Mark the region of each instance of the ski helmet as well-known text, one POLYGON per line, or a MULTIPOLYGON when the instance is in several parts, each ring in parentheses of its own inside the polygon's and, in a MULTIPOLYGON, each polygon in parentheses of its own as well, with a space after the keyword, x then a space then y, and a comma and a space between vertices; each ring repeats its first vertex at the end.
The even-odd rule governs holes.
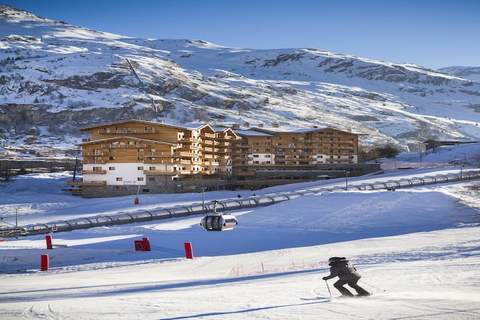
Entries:
POLYGON ((346 260, 346 258, 344 257, 331 257, 330 259, 329 257, 328 264, 331 265, 338 262, 346 260))

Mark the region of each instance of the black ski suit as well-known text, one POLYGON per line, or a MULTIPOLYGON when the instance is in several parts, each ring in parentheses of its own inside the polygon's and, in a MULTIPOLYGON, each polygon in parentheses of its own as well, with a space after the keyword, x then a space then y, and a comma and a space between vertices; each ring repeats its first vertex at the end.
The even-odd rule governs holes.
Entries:
POLYGON ((323 277, 323 280, 331 279, 338 276, 339 280, 333 284, 339 290, 343 296, 353 296, 353 294, 343 285, 347 284, 354 289, 355 289, 359 296, 365 296, 370 295, 367 291, 358 285, 357 283, 361 277, 355 267, 346 259, 341 259, 343 260, 332 262, 330 265, 330 275, 323 277))

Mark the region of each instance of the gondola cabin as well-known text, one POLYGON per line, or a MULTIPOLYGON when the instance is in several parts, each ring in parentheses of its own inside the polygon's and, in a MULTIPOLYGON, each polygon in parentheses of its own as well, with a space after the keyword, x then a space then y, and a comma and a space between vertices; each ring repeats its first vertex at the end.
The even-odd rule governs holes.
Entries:
POLYGON ((225 215, 213 214, 211 215, 207 215, 201 219, 200 225, 207 231, 222 231, 233 230, 238 224, 236 217, 232 215, 225 215))

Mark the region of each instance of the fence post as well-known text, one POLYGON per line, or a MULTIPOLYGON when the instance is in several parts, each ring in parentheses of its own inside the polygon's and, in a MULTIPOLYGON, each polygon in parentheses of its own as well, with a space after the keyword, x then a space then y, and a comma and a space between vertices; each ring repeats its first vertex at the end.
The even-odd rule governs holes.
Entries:
POLYGON ((185 255, 186 259, 193 259, 193 251, 191 242, 185 242, 184 245, 185 251, 185 255))
POLYGON ((43 254, 41 255, 40 266, 40 271, 48 271, 49 265, 49 258, 48 254, 43 254))
POLYGON ((49 234, 45 236, 46 244, 47 249, 53 249, 52 238, 53 237, 49 234))
POLYGON ((144 251, 151 251, 151 248, 150 243, 148 237, 144 237, 143 239, 144 251))

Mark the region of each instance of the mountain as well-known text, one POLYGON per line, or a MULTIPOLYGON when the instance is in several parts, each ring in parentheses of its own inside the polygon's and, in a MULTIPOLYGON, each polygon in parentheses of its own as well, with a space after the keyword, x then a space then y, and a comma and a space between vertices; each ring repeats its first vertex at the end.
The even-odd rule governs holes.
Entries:
POLYGON ((6 147, 25 146, 39 150, 63 149, 71 147, 80 140, 79 127, 101 122, 133 118, 181 123, 210 120, 219 123, 241 123, 245 121, 253 124, 278 122, 281 126, 292 125, 302 126, 327 125, 364 134, 361 142, 368 144, 394 143, 405 149, 415 148, 421 140, 432 138, 473 140, 480 138, 480 84, 471 80, 415 65, 385 62, 311 48, 262 50, 230 48, 199 40, 173 40, 139 39, 93 30, 39 17, 33 14, 6 6, 0 6, 0 134, 6 147))
POLYGON ((478 82, 480 82, 480 67, 460 66, 450 66, 452 67, 447 67, 439 69, 438 71, 449 74, 455 76, 460 77, 478 82))

